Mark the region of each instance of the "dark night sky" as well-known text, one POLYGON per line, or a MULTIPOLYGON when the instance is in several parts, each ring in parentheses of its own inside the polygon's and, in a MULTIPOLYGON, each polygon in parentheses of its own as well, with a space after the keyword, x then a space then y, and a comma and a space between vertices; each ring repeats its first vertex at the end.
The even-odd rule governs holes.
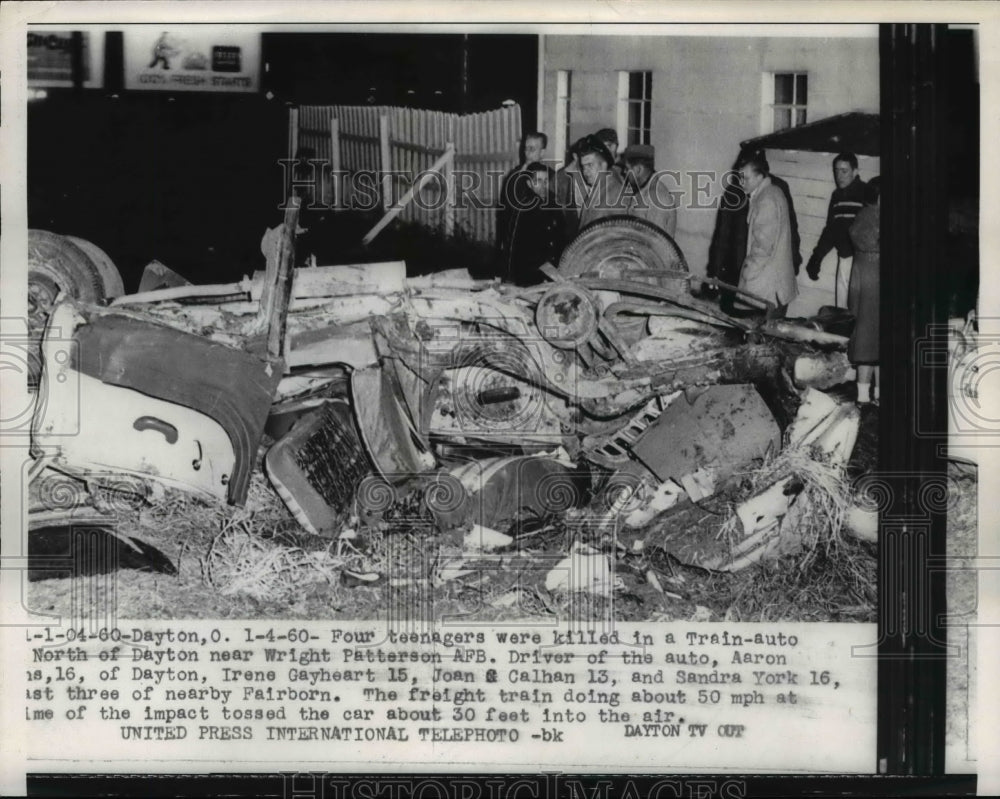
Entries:
POLYGON ((537 36, 528 35, 392 34, 270 34, 265 36, 263 59, 268 66, 264 89, 273 91, 280 99, 292 99, 299 103, 329 103, 364 104, 372 98, 375 104, 402 105, 458 112, 473 112, 497 108, 507 98, 520 103, 525 124, 534 123, 537 85, 537 36), (462 96, 463 37, 468 51, 467 96, 462 96))
MULTIPOLYGON (((288 104, 364 104, 374 91, 375 103, 471 112, 496 108, 508 97, 521 103, 525 127, 535 124, 537 41, 535 36, 469 35, 467 92, 462 94, 463 35, 402 34, 265 34, 261 49, 269 70, 262 74, 262 91, 253 95, 51 89, 46 99, 28 103, 28 226, 86 238, 105 249, 122 272, 127 290, 135 290, 143 267, 154 257, 196 282, 230 280, 264 266, 258 245, 265 228, 281 221, 282 171, 276 160, 286 155, 288 104)), ((106 78, 107 86, 121 85, 121 75, 106 78)))

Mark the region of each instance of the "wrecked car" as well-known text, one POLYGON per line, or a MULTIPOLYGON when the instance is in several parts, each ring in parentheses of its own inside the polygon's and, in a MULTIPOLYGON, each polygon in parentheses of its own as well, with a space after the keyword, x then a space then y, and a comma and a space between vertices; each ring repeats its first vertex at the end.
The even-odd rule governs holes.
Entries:
MULTIPOLYGON (((405 492, 419 490, 439 527, 517 530, 525 516, 586 511, 600 518, 639 527, 686 495, 694 503, 713 493, 748 464, 776 457, 806 389, 832 386, 846 379, 846 338, 807 320, 758 321, 734 318, 691 294, 688 266, 672 238, 650 225, 631 218, 604 219, 580 232, 557 265, 543 268, 551 282, 527 288, 471 278, 464 269, 407 279, 404 262, 294 268, 296 208, 261 242, 267 268, 235 284, 192 286, 157 263, 150 266, 137 294, 47 296, 47 324, 41 340, 41 381, 32 429, 33 475, 51 469, 92 486, 169 487, 215 502, 244 503, 253 470, 261 468, 304 530, 332 538, 346 524, 376 518, 405 492)), ((771 538, 803 488, 791 476, 774 475, 779 506, 741 519, 742 542, 698 561, 710 568, 736 568, 753 552, 775 551, 771 538)))

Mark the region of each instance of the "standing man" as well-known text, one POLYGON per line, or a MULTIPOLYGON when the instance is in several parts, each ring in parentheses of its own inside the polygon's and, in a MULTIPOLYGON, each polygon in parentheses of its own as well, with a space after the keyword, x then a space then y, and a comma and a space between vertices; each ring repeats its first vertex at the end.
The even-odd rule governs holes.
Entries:
POLYGON ((534 198, 529 208, 514 209, 512 216, 510 253, 503 278, 520 286, 530 286, 544 282, 546 278, 538 269, 546 263, 557 265, 566 243, 566 216, 556 202, 553 172, 549 166, 539 162, 532 162, 526 168, 534 198))
POLYGON ((652 145, 636 144, 628 146, 623 155, 625 166, 625 182, 630 192, 627 196, 625 211, 628 215, 643 219, 656 225, 673 238, 676 232, 677 212, 672 194, 655 173, 655 150, 652 145))
POLYGON ((822 260, 832 249, 836 249, 838 258, 834 304, 838 307, 846 307, 854 249, 848 232, 855 217, 864 204, 864 183, 858 175, 858 163, 856 155, 850 152, 843 152, 836 156, 833 162, 834 179, 837 187, 831 195, 826 223, 807 266, 806 272, 813 281, 818 281, 822 260))
POLYGON ((580 226, 584 227, 591 222, 604 217, 623 214, 625 199, 624 184, 613 170, 614 158, 602 142, 594 135, 586 137, 579 148, 579 162, 585 190, 580 212, 580 226))
MULTIPOLYGON (((740 184, 738 172, 739 165, 748 161, 756 154, 766 159, 765 151, 749 149, 741 151, 730 172, 724 175, 722 183, 723 190, 710 247, 706 275, 730 284, 738 283, 741 268, 746 256, 748 232, 748 203, 746 195, 740 184)), ((803 259, 800 253, 800 238, 795 205, 787 182, 771 172, 768 178, 783 192, 788 207, 791 230, 794 272, 797 276, 803 259)), ((727 313, 732 313, 734 309, 735 294, 722 288, 719 292, 720 308, 727 313)), ((715 292, 703 285, 699 295, 708 298, 714 296, 715 292)))
POLYGON ((579 210, 582 206, 583 192, 583 182, 580 175, 579 150, 584 139, 580 139, 572 144, 568 150, 568 158, 565 164, 555 171, 553 188, 557 205, 561 207, 566 221, 566 235, 568 241, 574 237, 580 226, 579 210))
POLYGON ((793 262, 791 227, 788 205, 783 192, 769 178, 769 165, 763 153, 757 151, 738 163, 740 182, 749 199, 747 250, 740 276, 739 287, 771 302, 775 307, 767 309, 767 318, 784 318, 789 304, 798 294, 793 262))
POLYGON ((513 216, 516 209, 528 206, 535 196, 530 187, 530 176, 527 171, 527 165, 543 161, 548 139, 546 133, 535 131, 526 134, 522 139, 520 147, 520 163, 506 174, 500 187, 499 208, 497 215, 497 241, 499 246, 501 262, 505 263, 509 261, 513 216))

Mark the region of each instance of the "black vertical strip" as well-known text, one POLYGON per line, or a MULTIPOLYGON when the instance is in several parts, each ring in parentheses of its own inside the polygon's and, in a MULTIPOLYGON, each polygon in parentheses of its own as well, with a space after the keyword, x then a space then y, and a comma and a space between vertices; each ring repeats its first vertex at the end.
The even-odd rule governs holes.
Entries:
POLYGON ((945 462, 936 454, 947 426, 946 370, 927 366, 924 353, 945 351, 947 342, 936 341, 934 327, 946 319, 945 252, 948 193, 945 85, 945 25, 892 24, 880 26, 882 124, 881 129, 881 362, 880 467, 893 495, 890 506, 883 512, 880 545, 879 773, 899 775, 939 775, 944 773, 945 653, 942 619, 945 609, 944 581, 930 579, 929 555, 944 553, 945 516, 927 505, 925 489, 944 478, 945 462))
POLYGON ((78 92, 83 89, 84 77, 83 50, 83 34, 79 31, 73 31, 71 35, 70 48, 71 70, 73 89, 78 92))
POLYGON ((110 94, 119 93, 123 90, 124 80, 123 31, 110 31, 105 33, 104 64, 104 85, 106 92, 110 94))

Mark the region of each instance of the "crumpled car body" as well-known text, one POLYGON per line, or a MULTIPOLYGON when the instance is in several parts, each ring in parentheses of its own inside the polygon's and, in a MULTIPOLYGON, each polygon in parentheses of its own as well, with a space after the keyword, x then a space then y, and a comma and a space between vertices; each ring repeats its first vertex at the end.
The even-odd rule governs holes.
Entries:
POLYGON ((525 289, 452 272, 407 280, 403 263, 355 267, 314 267, 295 270, 283 352, 278 359, 247 349, 248 334, 259 308, 261 274, 246 282, 244 296, 225 295, 209 305, 121 296, 111 308, 65 299, 54 307, 43 342, 44 380, 33 428, 33 447, 53 468, 87 480, 110 481, 124 474, 241 505, 268 419, 295 407, 303 413, 294 446, 288 443, 266 462, 279 493, 307 529, 328 535, 356 508, 353 495, 368 475, 393 484, 474 457, 559 452, 610 471, 635 460, 634 443, 678 393, 726 383, 783 382, 793 372, 797 353, 841 363, 846 339, 785 321, 764 327, 736 319, 678 289, 676 273, 663 281, 600 273, 569 277, 553 270, 553 283, 525 289), (337 474, 336 459, 342 456, 352 464, 350 481, 337 474), (325 412, 330 402, 350 405, 351 414, 325 412), (332 395, 347 382, 347 395, 332 395))
POLYGON ((33 448, 51 467, 85 479, 115 483, 120 474, 149 479, 208 498, 241 504, 246 498, 257 448, 281 373, 280 364, 270 364, 241 350, 137 316, 123 314, 67 300, 55 306, 42 345, 44 368, 33 424, 33 448))

